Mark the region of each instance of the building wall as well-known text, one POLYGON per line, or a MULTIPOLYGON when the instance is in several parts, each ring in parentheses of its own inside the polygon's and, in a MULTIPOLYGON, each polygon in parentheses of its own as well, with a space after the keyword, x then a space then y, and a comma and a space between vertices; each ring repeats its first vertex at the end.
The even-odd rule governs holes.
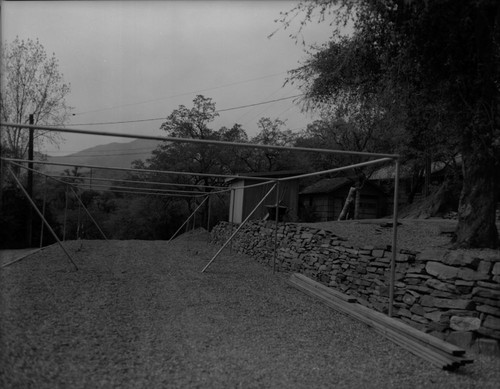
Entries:
MULTIPOLYGON (((240 223, 244 220, 243 217, 244 191, 243 189, 236 189, 231 192, 230 204, 229 215, 229 221, 235 223, 240 223)), ((238 188, 244 186, 244 180, 238 180, 234 182, 233 187, 238 188)))
MULTIPOLYGON (((326 221, 337 220, 342 210, 349 191, 349 187, 345 187, 331 193, 313 194, 309 194, 301 195, 301 200, 303 207, 313 207, 315 217, 315 221, 326 221)), ((387 202, 385 195, 373 187, 367 186, 361 190, 360 208, 359 219, 372 219, 381 217, 386 214, 387 202)))
MULTIPOLYGON (((235 204, 235 222, 239 223, 247 217, 261 200, 264 196, 272 187, 273 183, 269 183, 255 187, 249 187, 235 192, 241 193, 241 203, 237 200, 235 204), (242 217, 238 218, 239 214, 242 217)), ((288 207, 288 220, 295 221, 298 217, 298 180, 282 181, 279 186, 279 197, 281 201, 281 205, 288 207)), ((256 211, 251 218, 251 220, 264 219, 268 213, 266 206, 276 205, 276 190, 273 190, 266 199, 256 211)), ((233 186, 248 186, 261 182, 255 180, 246 179, 235 182, 239 184, 233 186)))

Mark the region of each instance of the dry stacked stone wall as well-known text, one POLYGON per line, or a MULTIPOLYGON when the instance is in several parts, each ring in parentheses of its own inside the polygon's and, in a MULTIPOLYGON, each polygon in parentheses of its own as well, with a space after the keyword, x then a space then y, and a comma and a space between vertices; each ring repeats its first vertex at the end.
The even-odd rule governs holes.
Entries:
MULTIPOLYGON (((421 330, 466 348, 475 348, 479 351, 498 353, 500 337, 500 250, 450 250, 434 248, 417 252, 403 249, 398 250, 396 263, 395 302, 394 316, 421 330)), ((355 296, 361 304, 382 312, 387 312, 389 300, 390 264, 392 257, 391 247, 381 246, 353 247, 344 239, 328 231, 290 223, 279 223, 277 235, 278 239, 277 254, 274 260, 275 222, 255 221, 244 225, 232 242, 233 250, 249 255, 261 262, 283 271, 299 272, 344 293, 355 296)), ((235 227, 223 221, 212 230, 212 243, 223 244, 235 227)))

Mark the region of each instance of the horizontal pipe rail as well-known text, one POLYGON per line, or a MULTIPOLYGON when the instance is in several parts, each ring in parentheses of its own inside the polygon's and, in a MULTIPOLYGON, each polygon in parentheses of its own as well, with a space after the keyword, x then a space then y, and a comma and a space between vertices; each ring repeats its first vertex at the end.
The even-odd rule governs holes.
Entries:
POLYGON ((332 154, 361 156, 370 157, 381 157, 396 158, 399 156, 394 154, 376 153, 336 150, 316 148, 294 147, 279 146, 223 141, 200 139, 169 137, 152 136, 146 135, 118 133, 112 133, 100 131, 94 131, 46 126, 21 124, 0 122, 0 126, 13 127, 24 129, 44 130, 49 131, 55 131, 63 133, 68 133, 103 136, 139 139, 156 140, 161 141, 183 143, 191 143, 237 147, 265 149, 288 151, 296 151, 322 153, 332 154))
POLYGON ((289 177, 277 179, 279 181, 289 181, 289 180, 305 178, 325 174, 333 173, 360 167, 372 165, 387 162, 394 160, 394 158, 382 158, 359 163, 326 170, 289 177))
MULTIPOLYGON (((172 197, 187 197, 194 198, 201 197, 205 196, 206 192, 192 192, 195 193, 199 193, 199 195, 194 195, 172 194, 167 194, 155 192, 142 192, 140 188, 138 190, 130 191, 121 190, 105 189, 101 189, 98 191, 103 192, 103 191, 116 193, 137 194, 142 194, 149 195, 147 194, 172 197)), ((14 162, 9 161, 10 164, 17 166, 26 170, 30 170, 38 174, 49 178, 64 185, 68 185, 72 187, 79 188, 83 188, 86 186, 82 187, 77 183, 70 183, 39 171, 35 170, 14 162)))
MULTIPOLYGON (((225 186, 198 185, 194 184, 172 183, 149 181, 122 179, 104 178, 96 177, 82 176, 77 178, 87 181, 119 182, 128 183, 148 184, 162 186, 188 187, 198 188, 203 189, 203 188, 216 189, 225 189, 225 186)), ((71 177, 65 176, 59 176, 49 175, 49 177, 54 177, 62 179, 72 178, 71 177)))
MULTIPOLYGON (((135 189, 143 191, 152 192, 165 193, 169 193, 176 194, 174 193, 189 194, 204 194, 207 192, 195 191, 189 191, 170 189, 148 188, 141 187, 121 186, 111 186, 99 184, 94 184, 93 187, 100 188, 118 189, 133 190, 135 189)), ((73 183, 77 186, 82 189, 89 189, 87 184, 83 183, 73 183)))
POLYGON ((25 163, 32 162, 36 164, 45 165, 76 167, 94 169, 110 170, 123 171, 133 172, 165 174, 181 175, 192 176, 209 177, 224 178, 247 178, 264 181, 274 181, 274 179, 258 177, 252 177, 237 175, 211 174, 213 173, 201 173, 183 172, 175 171, 155 170, 132 168, 110 167, 100 166, 96 165, 80 164, 58 163, 54 162, 42 161, 32 161, 24 159, 8 158, 2 158, 3 160, 13 162, 21 162, 25 163))

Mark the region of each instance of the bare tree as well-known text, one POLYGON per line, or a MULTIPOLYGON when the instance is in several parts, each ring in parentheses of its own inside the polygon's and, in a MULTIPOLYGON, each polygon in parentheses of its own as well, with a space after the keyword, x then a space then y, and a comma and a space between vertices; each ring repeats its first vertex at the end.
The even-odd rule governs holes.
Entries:
MULTIPOLYGON (((33 123, 44 125, 63 125, 68 119, 71 109, 66 103, 65 98, 70 92, 70 85, 64 82, 55 54, 49 57, 41 43, 30 39, 21 40, 17 37, 11 44, 3 44, 1 54, 1 70, 2 78, 0 94, 0 115, 3 122, 23 124, 28 123, 29 115, 33 115, 33 123)), ((2 154, 17 158, 21 158, 25 156, 28 149, 28 131, 11 127, 2 127, 1 133, 2 154)), ((34 138, 35 146, 40 147, 44 142, 55 143, 61 140, 57 133, 44 131, 37 131, 34 138)))

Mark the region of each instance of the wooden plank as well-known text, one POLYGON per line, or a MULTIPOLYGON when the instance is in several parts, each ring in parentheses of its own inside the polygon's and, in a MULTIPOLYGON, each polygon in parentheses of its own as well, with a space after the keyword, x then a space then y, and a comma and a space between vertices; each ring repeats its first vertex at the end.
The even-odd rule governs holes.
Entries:
POLYGON ((326 286, 302 274, 298 273, 294 273, 291 277, 307 283, 316 289, 323 290, 340 299, 347 302, 354 303, 358 301, 356 297, 347 295, 336 290, 332 288, 326 286))
POLYGON ((355 311, 350 311, 346 303, 341 301, 337 303, 332 301, 330 297, 325 295, 321 295, 323 292, 310 288, 307 284, 295 284, 290 282, 291 285, 314 298, 318 298, 323 303, 332 308, 355 318, 371 327, 376 331, 395 343, 416 355, 443 369, 455 369, 457 364, 453 362, 451 355, 447 358, 432 351, 427 349, 422 345, 412 341, 408 338, 406 338, 389 328, 383 326, 383 325, 363 316, 359 313, 355 311))
MULTIPOLYGON (((392 328, 417 339, 422 342, 433 346, 453 355, 459 356, 465 354, 465 350, 461 348, 418 330, 415 328, 397 319, 389 317, 384 314, 363 306, 360 304, 353 304, 352 308, 357 310, 369 317, 383 323, 392 328)), ((315 283, 324 286, 313 280, 309 279, 308 284, 315 283)), ((293 277, 302 280, 308 277, 302 276, 300 277, 293 277)))
POLYGON ((424 343, 431 345, 453 355, 459 356, 465 354, 465 350, 459 347, 423 332, 397 319, 389 317, 384 314, 360 305, 354 308, 358 310, 369 317, 385 324, 398 331, 413 337, 424 343))
POLYGON ((317 298, 322 302, 334 309, 349 315, 370 326, 390 340, 411 352, 446 370, 453 370, 462 365, 473 362, 473 359, 453 355, 445 351, 430 344, 423 342, 396 329, 386 325, 385 321, 378 321, 376 317, 370 317, 366 316, 365 308, 358 304, 351 304, 341 300, 337 299, 326 291, 314 288, 308 283, 296 277, 291 277, 289 284, 311 296, 317 298), (362 309, 357 308, 362 307, 362 309))

